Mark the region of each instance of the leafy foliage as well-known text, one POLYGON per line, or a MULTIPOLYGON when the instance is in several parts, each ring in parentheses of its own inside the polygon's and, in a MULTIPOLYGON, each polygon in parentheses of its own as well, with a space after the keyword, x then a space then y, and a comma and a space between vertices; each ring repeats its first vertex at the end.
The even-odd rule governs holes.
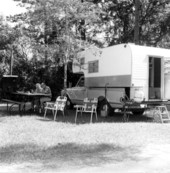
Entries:
POLYGON ((15 16, 9 19, 16 22, 17 18, 20 21, 24 19, 22 28, 24 33, 26 37, 30 38, 29 44, 31 45, 33 52, 37 59, 41 60, 43 62, 43 66, 45 66, 44 75, 48 75, 48 69, 52 66, 62 65, 63 64, 65 68, 64 79, 64 87, 67 88, 67 65, 72 59, 76 57, 77 53, 83 48, 83 49, 89 45, 89 41, 92 41, 90 34, 85 35, 86 40, 82 39, 82 33, 86 30, 92 30, 87 33, 90 33, 97 29, 90 27, 96 24, 99 20, 98 14, 102 11, 93 3, 88 2, 84 2, 82 6, 82 1, 76 0, 67 0, 69 1, 61 0, 50 0, 46 1, 42 0, 28 1, 20 1, 21 3, 26 5, 28 9, 28 13, 21 16, 15 16))
MULTIPOLYGON (((99 4, 102 10, 106 12, 100 16, 103 24, 100 31, 105 33, 105 37, 106 45, 113 45, 121 43, 134 42, 135 19, 135 0, 126 0, 128 1, 120 0, 114 0, 116 1, 108 0, 93 0, 93 2, 99 4)), ((169 24, 170 9, 169 11, 170 4, 169 0, 161 0, 163 1, 155 0, 138 0, 140 3, 138 14, 139 12, 139 27, 140 45, 145 45, 167 47, 167 41, 164 46, 162 40, 167 40, 167 35, 169 35, 169 28, 170 22, 169 24)))

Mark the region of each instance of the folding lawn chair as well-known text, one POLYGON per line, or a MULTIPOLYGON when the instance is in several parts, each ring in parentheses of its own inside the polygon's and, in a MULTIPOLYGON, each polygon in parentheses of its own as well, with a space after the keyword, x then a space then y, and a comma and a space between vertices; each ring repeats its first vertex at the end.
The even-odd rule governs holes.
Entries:
POLYGON ((96 116, 96 120, 98 120, 97 113, 97 109, 98 99, 96 98, 91 99, 85 98, 83 102, 83 105, 77 105, 75 106, 76 110, 75 121, 76 124, 78 112, 80 112, 82 116, 83 113, 91 113, 90 123, 92 123, 93 114, 97 115, 96 116))
POLYGON ((68 97, 62 96, 58 96, 55 102, 46 102, 45 110, 44 115, 44 119, 46 116, 47 110, 52 110, 54 117, 54 122, 56 119, 57 111, 60 110, 58 111, 62 111, 64 117, 64 114, 65 116, 64 112, 66 104, 67 98, 68 97))

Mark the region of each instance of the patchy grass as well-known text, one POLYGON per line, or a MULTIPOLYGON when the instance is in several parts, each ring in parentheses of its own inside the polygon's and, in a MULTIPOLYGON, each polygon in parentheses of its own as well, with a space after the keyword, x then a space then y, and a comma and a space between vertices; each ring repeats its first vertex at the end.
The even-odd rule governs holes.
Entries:
POLYGON ((110 163, 126 162, 127 160, 136 161, 136 162, 141 159, 140 154, 145 147, 149 145, 170 145, 170 124, 161 124, 145 122, 130 122, 126 123, 116 122, 108 123, 110 122, 102 122, 90 124, 89 123, 81 124, 76 124, 65 121, 66 122, 55 122, 51 119, 45 119, 42 117, 33 115, 31 116, 6 116, 4 114, 0 118, 0 165, 9 164, 35 163, 42 165, 36 168, 29 166, 29 169, 37 170, 41 169, 46 170, 61 170, 70 167, 78 168, 89 167, 93 167, 110 163))
POLYGON ((139 146, 144 145, 148 143, 163 143, 170 142, 170 124, 146 123, 141 122, 137 123, 132 122, 126 123, 103 123, 105 122, 91 124, 87 123, 78 125, 73 123, 59 122, 55 122, 50 119, 44 119, 43 117, 35 116, 22 116, 24 117, 16 116, 12 116, 8 117, 1 117, 0 120, 1 125, 0 126, 0 147, 19 144, 33 144, 45 148, 52 147, 61 144, 73 143, 78 144, 83 144, 87 145, 92 144, 96 145, 99 144, 111 144, 115 146, 125 147, 134 146, 139 146))

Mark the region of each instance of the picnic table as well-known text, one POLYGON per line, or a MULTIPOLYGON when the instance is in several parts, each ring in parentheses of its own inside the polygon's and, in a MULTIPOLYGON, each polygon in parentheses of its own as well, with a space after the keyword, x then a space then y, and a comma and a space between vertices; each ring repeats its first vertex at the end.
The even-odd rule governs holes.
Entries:
POLYGON ((22 112, 25 112, 25 107, 27 102, 31 102, 34 109, 35 101, 36 100, 38 100, 39 106, 40 104, 40 99, 43 97, 51 97, 51 95, 42 93, 34 93, 28 92, 18 91, 16 92, 12 92, 11 95, 13 95, 12 99, 9 99, 3 98, 2 101, 7 103, 7 110, 11 112, 12 109, 14 105, 18 105, 19 109, 20 116, 21 114, 22 116, 22 112), (11 104, 10 106, 9 108, 9 104, 11 104))

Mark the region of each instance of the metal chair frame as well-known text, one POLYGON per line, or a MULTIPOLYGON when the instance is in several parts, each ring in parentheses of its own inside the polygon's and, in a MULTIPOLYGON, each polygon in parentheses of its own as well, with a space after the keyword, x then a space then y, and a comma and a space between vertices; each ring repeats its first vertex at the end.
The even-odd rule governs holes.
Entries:
POLYGON ((97 115, 96 116, 96 120, 98 120, 97 112, 97 108, 98 100, 97 98, 91 99, 85 98, 83 102, 83 105, 77 105, 75 106, 76 110, 75 121, 76 124, 78 112, 80 112, 82 116, 83 113, 91 113, 90 122, 91 124, 92 122, 93 114, 97 115))
POLYGON ((44 119, 46 116, 47 110, 52 110, 54 117, 54 121, 56 121, 56 118, 58 110, 61 111, 62 111, 63 115, 64 116, 65 116, 64 112, 67 100, 67 97, 63 96, 58 96, 55 102, 46 102, 45 108, 44 108, 45 110, 44 115, 44 119))

